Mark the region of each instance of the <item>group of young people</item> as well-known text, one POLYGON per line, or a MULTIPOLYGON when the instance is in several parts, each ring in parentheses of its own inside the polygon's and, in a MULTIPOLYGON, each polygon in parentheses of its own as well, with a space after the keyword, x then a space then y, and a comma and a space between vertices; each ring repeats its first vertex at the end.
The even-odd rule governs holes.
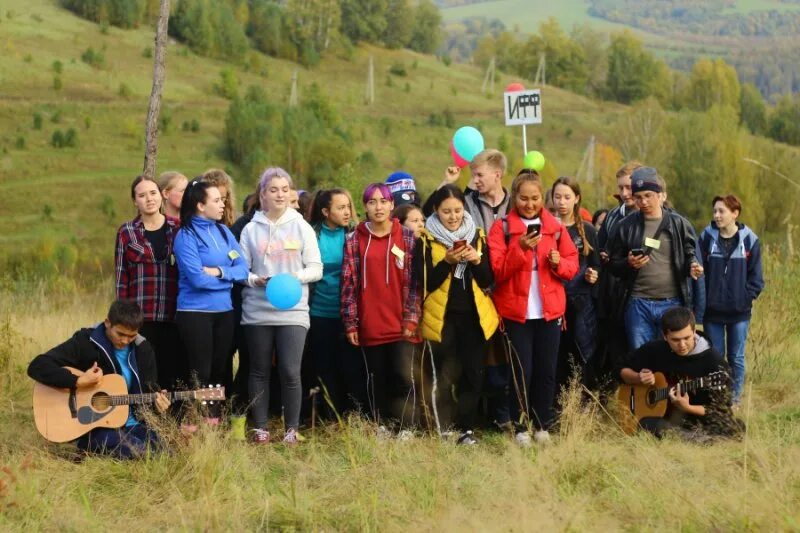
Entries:
MULTIPOLYGON (((164 390, 189 384, 225 384, 232 398, 233 425, 241 428, 248 413, 251 441, 265 444, 271 441, 269 418, 277 404, 283 416, 283 443, 296 444, 308 390, 321 390, 320 416, 329 419, 357 411, 373 420, 381 434, 406 436, 427 425, 458 430, 458 444, 475 445, 479 416, 511 433, 521 446, 548 441, 558 418, 560 389, 576 374, 587 388, 605 388, 609 382, 652 384, 654 371, 676 380, 731 367, 733 403, 740 400, 744 381, 744 347, 753 302, 763 287, 759 239, 739 221, 742 204, 734 195, 713 198, 713 220, 698 238, 690 223, 669 205, 665 183, 655 169, 631 161, 617 172, 619 206, 590 215, 581 205, 581 188, 573 178, 561 177, 549 188, 534 169, 521 169, 508 190, 501 185, 507 163, 503 153, 489 148, 470 162, 471 180, 466 190, 456 186, 461 169, 448 166, 437 189, 422 203, 412 176, 399 172, 366 187, 360 197, 365 219, 360 222, 350 192, 337 188, 308 193, 298 190, 286 170, 266 168, 237 220, 232 178, 216 168, 190 181, 179 173, 165 173, 158 181, 137 176, 130 189, 138 215, 118 229, 116 251, 116 300, 103 324, 78 332, 67 342, 33 359, 28 375, 48 385, 70 387, 92 386, 104 372, 122 373, 132 390, 164 390), (278 274, 294 275, 303 289, 298 303, 288 310, 274 306, 265 295, 265 286, 278 274), (62 370, 65 365, 85 370, 78 377, 62 370), (695 330, 695 322, 703 323, 705 334, 695 330)), ((730 412, 730 397, 673 390, 670 397, 672 426, 702 428, 712 412, 730 412), (705 410, 713 402, 727 405, 705 410)), ((121 430, 94 430, 77 444, 85 449, 130 456, 153 440, 135 416, 121 430)), ((204 408, 200 422, 183 418, 183 429, 194 432, 196 422, 218 426, 224 411, 220 405, 204 408)), ((663 419, 647 426, 660 434, 668 427, 663 419)), ((169 411, 165 395, 156 406, 169 411)))

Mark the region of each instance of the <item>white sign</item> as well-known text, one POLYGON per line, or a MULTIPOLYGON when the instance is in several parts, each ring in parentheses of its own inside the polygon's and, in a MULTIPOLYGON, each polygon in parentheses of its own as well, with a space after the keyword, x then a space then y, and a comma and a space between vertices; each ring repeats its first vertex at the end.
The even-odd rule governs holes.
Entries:
POLYGON ((512 126, 532 124, 542 124, 541 94, 539 89, 527 90, 504 93, 505 125, 512 126))

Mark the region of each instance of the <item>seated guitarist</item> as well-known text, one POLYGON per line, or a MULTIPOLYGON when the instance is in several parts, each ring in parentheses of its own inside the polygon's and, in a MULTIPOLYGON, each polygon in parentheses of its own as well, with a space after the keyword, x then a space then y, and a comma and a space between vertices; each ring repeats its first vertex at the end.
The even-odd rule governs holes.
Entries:
MULTIPOLYGON (((619 374, 623 382, 630 385, 655 385, 654 372, 662 372, 671 386, 680 380, 699 378, 721 370, 729 373, 729 369, 722 356, 713 348, 704 334, 696 331, 695 318, 691 310, 684 307, 673 307, 665 312, 661 321, 663 340, 650 341, 629 354, 619 374)), ((660 438, 669 430, 676 430, 680 436, 693 440, 704 440, 711 436, 734 436, 741 432, 742 423, 734 419, 731 407, 731 394, 728 386, 722 390, 699 390, 695 392, 681 393, 674 386, 669 392, 670 405, 664 418, 644 418, 639 422, 643 428, 660 438)))
MULTIPOLYGON (((123 375, 131 394, 158 391, 156 363, 152 346, 138 333, 143 321, 142 311, 134 301, 116 300, 111 306, 104 322, 95 327, 78 330, 70 339, 33 359, 28 368, 28 376, 45 385, 61 388, 73 388, 90 387, 99 383, 103 375, 113 373, 123 375), (66 365, 83 372, 79 375, 75 375, 65 368, 66 365)), ((111 455, 121 459, 135 458, 146 452, 148 446, 158 446, 158 439, 155 433, 143 424, 131 408, 131 413, 125 425, 120 428, 96 428, 78 439, 76 444, 80 450, 111 455)), ((157 396, 155 404, 158 411, 162 413, 171 405, 168 398, 162 390, 157 396)))

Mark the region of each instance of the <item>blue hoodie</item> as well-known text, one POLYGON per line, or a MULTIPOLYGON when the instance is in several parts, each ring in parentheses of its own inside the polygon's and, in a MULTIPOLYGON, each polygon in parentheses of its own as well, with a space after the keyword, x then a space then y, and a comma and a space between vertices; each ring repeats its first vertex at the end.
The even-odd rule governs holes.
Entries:
POLYGON ((246 281, 248 277, 248 267, 242 255, 242 251, 237 241, 228 228, 221 224, 205 218, 193 216, 189 227, 181 227, 174 241, 174 251, 178 265, 179 275, 177 311, 223 312, 232 310, 231 289, 234 281, 246 281), (203 272, 203 267, 219 267, 222 271, 222 278, 216 278, 203 272))
POLYGON ((704 267, 707 299, 706 304, 705 321, 715 323, 733 323, 749 320, 751 316, 752 304, 764 287, 760 247, 760 242, 755 233, 743 224, 737 223, 738 231, 736 235, 738 242, 728 256, 720 243, 719 229, 713 221, 702 232, 699 241, 698 251, 704 267))

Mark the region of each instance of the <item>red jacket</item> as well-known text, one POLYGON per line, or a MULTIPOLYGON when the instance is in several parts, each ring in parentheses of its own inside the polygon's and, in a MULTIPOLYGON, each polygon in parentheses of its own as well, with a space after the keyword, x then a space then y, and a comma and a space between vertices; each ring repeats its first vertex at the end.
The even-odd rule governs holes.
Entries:
MULTIPOLYGON (((519 244, 519 237, 528 229, 515 211, 510 211, 506 217, 509 237, 507 245, 502 218, 496 221, 489 232, 488 241, 491 265, 494 273, 496 286, 493 292, 493 299, 498 312, 505 319, 522 323, 526 321, 527 307, 533 267, 533 250, 523 251, 519 244)), ((565 227, 546 210, 542 209, 540 215, 542 226, 541 232, 542 238, 535 250, 538 258, 539 287, 545 320, 553 320, 563 316, 566 308, 566 296, 562 281, 571 280, 579 272, 579 262, 578 253, 565 227), (560 263, 556 269, 551 268, 547 255, 553 248, 560 252, 560 263)))

